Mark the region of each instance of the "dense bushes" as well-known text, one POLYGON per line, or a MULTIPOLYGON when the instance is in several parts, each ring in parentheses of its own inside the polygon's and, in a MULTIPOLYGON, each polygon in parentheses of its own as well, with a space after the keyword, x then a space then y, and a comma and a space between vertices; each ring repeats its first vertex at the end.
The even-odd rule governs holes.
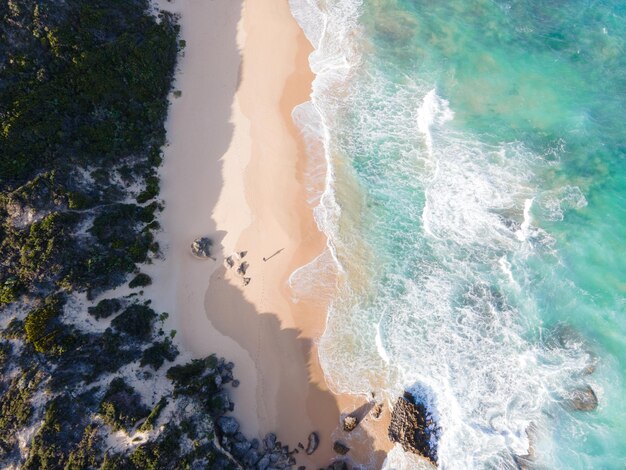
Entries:
POLYGON ((150 365, 154 370, 158 370, 163 364, 165 360, 174 361, 179 353, 177 349, 168 337, 163 341, 157 341, 153 343, 153 345, 146 349, 143 353, 140 364, 142 366, 150 365))
POLYGON ((129 287, 131 288, 140 287, 144 287, 152 284, 152 280, 149 275, 148 275, 144 273, 140 273, 134 277, 129 283, 129 287))
POLYGON ((72 347, 75 342, 75 337, 68 333, 62 326, 57 318, 62 314, 63 300, 57 296, 51 296, 46 299, 43 306, 33 309, 27 316, 24 323, 25 340, 33 346, 37 352, 48 354, 57 355, 62 354, 72 347))
POLYGON ((11 452, 16 444, 16 438, 15 433, 30 420, 33 413, 33 408, 31 404, 31 398, 42 377, 33 370, 21 374, 12 380, 7 390, 3 390, 0 396, 0 462, 5 455, 11 452))
POLYGON ((147 340, 151 337, 153 323, 157 316, 154 310, 144 305, 134 304, 125 309, 122 313, 112 320, 111 326, 119 331, 127 334, 137 339, 143 340, 147 340))
POLYGON ((159 24, 143 14, 149 6, 146 0, 71 1, 61 9, 53 2, 23 2, 19 10, 5 13, 13 20, 5 28, 15 24, 33 24, 33 30, 13 28, 8 32, 17 45, 3 53, 7 67, 2 74, 3 92, 0 96, 0 108, 3 112, 0 122, 0 183, 19 185, 36 172, 54 165, 60 160, 100 164, 145 150, 156 136, 160 136, 167 104, 166 100, 177 52, 175 26, 170 16, 165 15, 159 24))
MULTIPOLYGON (((0 159, 0 313, 4 327, 0 335, 0 466, 29 469, 154 468, 212 468, 219 452, 212 446, 212 416, 225 412, 228 400, 221 386, 223 375, 215 357, 170 369, 168 374, 176 383, 176 396, 185 395, 184 402, 162 395, 150 413, 137 392, 120 378, 114 379, 105 390, 106 373, 117 373, 125 365, 137 362, 156 370, 179 354, 175 346, 159 329, 159 341, 154 342, 155 312, 147 306, 124 299, 104 299, 88 310, 95 319, 114 317, 105 332, 71 323, 78 303, 70 302, 65 316, 65 299, 82 299, 78 292, 87 292, 87 299, 125 282, 158 247, 151 232, 160 228, 154 214, 161 209, 157 171, 165 138, 164 121, 177 50, 177 28, 170 14, 161 14, 159 21, 147 12, 149 0, 12 0, 0 3, 0 159), (132 432, 144 417, 143 430, 151 430, 149 441, 120 455, 103 455, 102 440, 111 428, 132 432), (168 401, 185 417, 185 427, 172 422, 160 429, 155 426, 168 401), (19 447, 16 436, 27 426, 34 426, 27 443, 19 447), (126 189, 129 185, 140 188, 138 196, 126 189), (204 434, 194 424, 202 421, 204 434), (204 406, 211 413, 196 413, 204 406), (128 204, 134 194, 137 204, 128 204)), ((141 273, 131 281, 131 286, 147 286, 149 277, 141 273)), ((145 368, 139 372, 147 380, 155 374, 145 368)))
POLYGON ((122 307, 122 302, 118 299, 103 299, 96 305, 88 308, 88 312, 97 319, 103 318, 107 318, 113 314, 118 312, 122 307))
POLYGON ((142 418, 148 416, 150 411, 146 406, 141 403, 141 399, 134 389, 125 383, 122 378, 116 378, 110 384, 100 406, 100 413, 105 423, 116 430, 121 429, 129 429, 142 418))

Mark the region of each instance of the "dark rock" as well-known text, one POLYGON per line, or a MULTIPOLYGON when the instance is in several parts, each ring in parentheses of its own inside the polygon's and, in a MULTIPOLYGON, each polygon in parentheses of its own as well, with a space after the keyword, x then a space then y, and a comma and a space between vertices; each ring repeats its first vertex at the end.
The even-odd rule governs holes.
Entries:
POLYGON ((243 277, 243 285, 245 286, 249 285, 249 284, 251 280, 251 278, 249 277, 243 277))
POLYGON ((247 254, 249 252, 245 251, 241 251, 239 254, 240 259, 241 258, 244 258, 247 254))
POLYGON ((234 409, 234 403, 231 402, 229 398, 228 394, 226 390, 222 390, 220 391, 214 395, 213 399, 215 403, 220 403, 222 404, 222 408, 225 412, 226 411, 234 409))
POLYGON ((513 459, 516 465, 518 470, 530 470, 534 468, 534 462, 536 459, 536 455, 535 446, 537 437, 536 435, 537 429, 534 423, 531 423, 526 430, 526 432, 529 442, 528 453, 524 455, 513 455, 513 459))
POLYGON ((250 449, 245 455, 242 460, 242 463, 247 467, 254 467, 260 459, 259 455, 257 451, 253 449, 250 449))
POLYGON ((303 450, 304 450, 304 445, 300 442, 298 442, 298 447, 303 450))
POLYGON ((357 418, 349 415, 344 418, 343 423, 343 430, 346 432, 350 432, 355 429, 358 423, 357 418))
POLYGON ((306 450, 306 454, 309 455, 313 454, 317 448, 319 444, 319 437, 316 432, 313 432, 309 435, 308 440, 308 445, 306 450))
POLYGON ((232 268, 234 265, 234 261, 232 256, 228 256, 225 260, 225 261, 227 268, 232 268))
POLYGON ((268 433, 265 437, 263 441, 266 449, 271 451, 274 447, 276 443, 276 435, 273 433, 268 433))
POLYGON ((251 446, 249 442, 245 441, 243 442, 237 442, 233 445, 232 446, 232 451, 236 456, 241 457, 245 455, 250 450, 251 446))
POLYGON ((373 418, 377 419, 381 416, 383 409, 383 405, 381 404, 377 404, 373 407, 372 412, 372 414, 373 418))
POLYGON ((398 399, 393 407, 391 421, 388 431, 388 436, 391 441, 401 444, 405 452, 409 452, 417 454, 436 462, 436 448, 431 447, 431 434, 437 434, 437 428, 433 425, 426 424, 431 419, 423 403, 416 404, 414 398, 410 394, 406 393, 403 397, 398 399))
POLYGON ((270 456, 266 454, 261 458, 257 464, 257 470, 267 470, 270 464, 270 456))
POLYGON ((346 446, 346 445, 339 441, 335 441, 334 445, 333 446, 333 450, 337 453, 341 455, 345 455, 349 452, 350 448, 346 446))
POLYGON ((349 467, 346 461, 342 460, 340 460, 335 462, 326 469, 329 470, 349 470, 349 467))
POLYGON ((225 435, 234 435, 239 429, 239 424, 235 418, 222 416, 217 421, 217 425, 222 431, 225 435))
POLYGON ((567 397, 567 401, 570 406, 575 410, 582 411, 591 411, 595 410, 598 406, 598 400, 596 395, 591 386, 587 385, 576 389, 567 397))
POLYGON ((193 255, 197 257, 206 259, 211 257, 210 249, 212 245, 212 241, 206 237, 195 239, 191 245, 191 250, 193 255))
POLYGON ((240 381, 236 379, 234 381, 233 379, 231 386, 232 384, 232 387, 236 388, 240 385, 240 381))
POLYGON ((304 466, 300 466, 299 465, 298 470, 306 470, 306 467, 304 466))
POLYGON ((251 447, 255 449, 258 449, 259 445, 259 440, 255 438, 251 440, 251 447))
POLYGON ((246 437, 245 436, 242 432, 237 432, 234 436, 234 440, 238 442, 242 442, 247 441, 246 437))
POLYGON ((249 266, 250 265, 246 262, 244 262, 240 264, 237 270, 237 273, 243 276, 245 276, 246 273, 249 266))

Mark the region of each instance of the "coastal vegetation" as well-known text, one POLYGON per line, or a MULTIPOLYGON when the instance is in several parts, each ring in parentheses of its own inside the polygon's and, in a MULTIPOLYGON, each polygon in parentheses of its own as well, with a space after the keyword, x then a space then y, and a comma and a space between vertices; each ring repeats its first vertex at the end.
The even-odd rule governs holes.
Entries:
MULTIPOLYGON (((179 47, 177 18, 167 12, 154 12, 148 0, 11 0, 0 3, 0 128, 0 373, 0 464, 28 469, 88 469, 237 468, 252 444, 240 433, 232 439, 246 452, 230 453, 231 443, 216 423, 234 408, 225 387, 233 382, 233 365, 215 356, 184 362, 174 339, 175 331, 166 332, 167 313, 155 311, 139 291, 153 282, 140 268, 161 255, 155 238, 160 210, 158 169, 165 140, 164 124, 179 47), (126 284, 131 294, 112 297, 111 290, 126 284)), ((253 466, 263 453, 255 453, 247 459, 253 466)))

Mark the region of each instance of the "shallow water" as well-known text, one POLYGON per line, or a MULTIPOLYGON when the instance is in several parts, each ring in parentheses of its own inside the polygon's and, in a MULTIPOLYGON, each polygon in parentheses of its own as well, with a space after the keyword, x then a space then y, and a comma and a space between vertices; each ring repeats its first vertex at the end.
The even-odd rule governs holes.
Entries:
POLYGON ((626 409, 622 400, 626 393, 626 121, 626 6, 619 2, 547 2, 372 0, 363 3, 352 0, 291 0, 292 11, 316 49, 310 60, 316 76, 312 101, 293 111, 309 142, 311 194, 318 223, 329 239, 329 253, 293 278, 294 289, 319 277, 314 274, 331 268, 340 272, 338 286, 332 291, 327 328, 320 342, 320 359, 330 385, 339 392, 361 393, 377 390, 393 397, 410 387, 427 401, 440 422, 439 463, 442 468, 515 468, 515 457, 527 454, 532 440, 538 468, 623 468, 626 463, 626 409), (599 408, 592 412, 572 411, 565 402, 569 392, 589 383, 599 397, 599 408))

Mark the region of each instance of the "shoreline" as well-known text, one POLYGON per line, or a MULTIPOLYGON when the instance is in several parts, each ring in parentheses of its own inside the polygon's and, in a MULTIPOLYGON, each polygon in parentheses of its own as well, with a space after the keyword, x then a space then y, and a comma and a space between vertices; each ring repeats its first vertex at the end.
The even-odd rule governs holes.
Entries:
POLYGON ((368 420, 349 435, 342 432, 340 417, 368 403, 364 398, 334 394, 327 388, 315 346, 325 327, 327 306, 306 299, 294 304, 287 279, 298 268, 315 259, 326 247, 325 235, 319 231, 313 217, 313 209, 307 202, 305 180, 306 153, 304 141, 291 116, 294 107, 309 99, 314 76, 308 66, 308 55, 314 50, 292 16, 287 0, 270 4, 260 0, 169 2, 160 6, 181 14, 181 37, 187 42, 174 87, 183 92, 179 98, 173 98, 167 123, 168 145, 161 174, 162 196, 167 203, 163 214, 163 231, 159 240, 168 256, 152 270, 155 281, 150 293, 159 307, 172 313, 169 324, 180 333, 183 344, 195 357, 215 353, 235 362, 235 376, 242 384, 233 391, 234 413, 245 435, 262 438, 267 432, 275 432, 282 441, 295 449, 300 441, 305 447, 310 431, 320 435, 320 446, 313 455, 295 454, 299 465, 326 466, 336 456, 332 448, 335 438, 350 443, 351 451, 346 458, 379 469, 390 444, 386 441, 385 412, 380 421, 368 420), (194 259, 189 252, 189 243, 199 235, 213 238, 216 261, 194 259), (241 251, 248 253, 231 269, 224 259, 241 251), (244 276, 235 272, 244 260, 248 265, 244 276), (250 279, 244 287, 243 276, 250 279))

